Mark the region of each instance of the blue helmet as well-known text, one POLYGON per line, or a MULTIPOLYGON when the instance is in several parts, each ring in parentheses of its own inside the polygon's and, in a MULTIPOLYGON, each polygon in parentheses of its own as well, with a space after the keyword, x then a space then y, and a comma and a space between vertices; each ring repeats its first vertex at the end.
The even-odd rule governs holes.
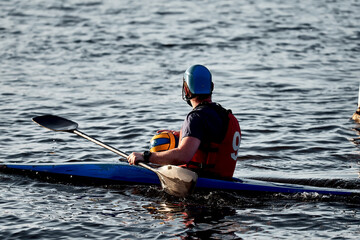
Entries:
POLYGON ((183 98, 186 101, 198 95, 209 95, 211 94, 213 89, 212 76, 210 72, 205 66, 201 65, 193 65, 186 70, 183 77, 183 98), (187 91, 191 93, 190 94, 186 94, 184 90, 184 88, 187 88, 187 91))

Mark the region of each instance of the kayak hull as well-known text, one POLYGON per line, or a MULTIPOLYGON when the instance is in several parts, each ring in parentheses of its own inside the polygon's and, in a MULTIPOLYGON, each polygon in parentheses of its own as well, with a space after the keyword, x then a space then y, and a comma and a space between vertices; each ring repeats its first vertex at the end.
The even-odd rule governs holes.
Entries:
MULTIPOLYGON (((138 166, 131 166, 126 164, 118 163, 87 162, 65 163, 58 164, 54 163, 32 164, 14 164, 12 163, 0 165, 0 172, 8 173, 23 174, 43 178, 47 180, 52 179, 68 182, 76 182, 85 185, 108 184, 128 184, 151 185, 160 185, 160 181, 154 172, 138 166)), ((330 195, 359 195, 360 191, 355 190, 315 187, 309 186, 291 184, 277 183, 255 180, 234 178, 230 181, 216 179, 202 178, 198 178, 196 186, 196 190, 213 190, 257 192, 278 193, 301 193, 305 192, 310 193, 315 193, 330 195)))

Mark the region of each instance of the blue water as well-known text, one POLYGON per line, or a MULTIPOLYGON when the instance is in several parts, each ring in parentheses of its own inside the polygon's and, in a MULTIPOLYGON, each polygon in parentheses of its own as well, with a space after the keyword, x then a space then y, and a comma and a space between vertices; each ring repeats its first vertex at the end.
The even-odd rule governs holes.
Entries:
MULTIPOLYGON (((150 139, 158 129, 179 129, 184 118, 191 109, 181 98, 182 72, 191 65, 198 63, 206 65, 212 72, 215 85, 213 100, 233 110, 241 125, 243 136, 235 176, 344 188, 359 188, 360 158, 358 140, 360 126, 349 119, 356 109, 360 76, 360 2, 355 0, 343 1, 287 1, 283 0, 227 1, 86 1, 0 0, 0 161, 28 163, 82 161, 118 161, 118 156, 74 135, 63 133, 55 133, 39 127, 31 121, 32 117, 49 113, 62 116, 78 122, 82 131, 126 152, 142 151, 148 148, 150 139)), ((0 235, 2 239, 141 239, 305 239, 358 239, 360 232, 359 199, 340 199, 310 194, 261 196, 251 197, 233 193, 212 192, 194 195, 187 199, 179 199, 168 196, 157 188, 122 186, 100 188, 49 183, 20 176, 0 174, 0 235)))

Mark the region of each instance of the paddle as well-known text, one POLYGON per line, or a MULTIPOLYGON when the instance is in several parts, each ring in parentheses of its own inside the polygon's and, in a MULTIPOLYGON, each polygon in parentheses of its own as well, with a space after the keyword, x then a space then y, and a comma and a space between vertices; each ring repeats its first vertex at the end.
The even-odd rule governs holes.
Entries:
MULTIPOLYGON (((190 170, 176 166, 171 165, 167 165, 160 167, 156 169, 151 167, 143 162, 139 162, 138 165, 156 173, 159 178, 161 185, 165 192, 171 195, 180 197, 184 197, 190 194, 193 190, 195 186, 198 177, 196 173, 190 170)), ((51 130, 56 131, 74 133, 105 148, 123 157, 127 158, 127 154, 106 144, 87 135, 78 130, 78 125, 77 123, 61 117, 52 115, 35 116, 32 120, 41 126, 51 130)))

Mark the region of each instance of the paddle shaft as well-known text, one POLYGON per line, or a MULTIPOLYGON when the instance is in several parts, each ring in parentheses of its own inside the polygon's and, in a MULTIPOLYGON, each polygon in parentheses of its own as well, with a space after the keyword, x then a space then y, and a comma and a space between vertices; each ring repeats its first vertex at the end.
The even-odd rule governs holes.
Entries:
MULTIPOLYGON (((127 154, 104 143, 94 138, 93 138, 78 130, 73 130, 72 132, 82 137, 99 145, 121 156, 127 158, 128 156, 127 154)), ((143 162, 138 162, 138 166, 139 165, 147 169, 152 171, 157 172, 156 170, 146 164, 142 163, 143 162)))
POLYGON ((96 139, 91 137, 80 131, 76 129, 74 130, 72 130, 72 132, 82 137, 99 145, 121 156, 127 158, 128 156, 127 154, 104 143, 96 139))

